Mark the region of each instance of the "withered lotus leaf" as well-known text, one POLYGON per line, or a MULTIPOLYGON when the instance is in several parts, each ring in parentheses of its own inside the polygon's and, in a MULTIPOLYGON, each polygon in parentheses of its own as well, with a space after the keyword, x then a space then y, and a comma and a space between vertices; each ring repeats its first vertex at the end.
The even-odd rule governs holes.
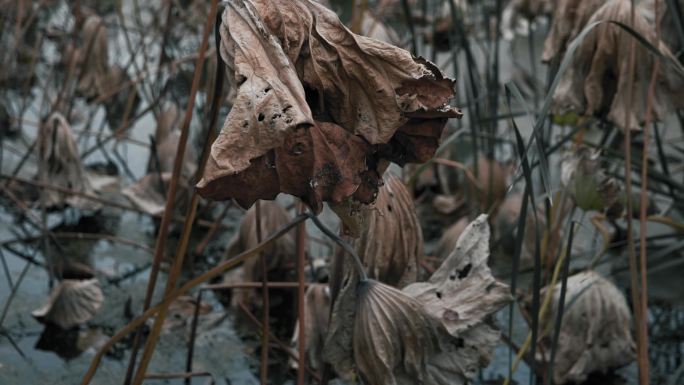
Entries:
POLYGON ((406 384, 466 384, 474 378, 479 367, 487 364, 491 357, 491 350, 499 338, 499 333, 487 322, 491 315, 505 305, 511 299, 506 286, 495 281, 486 265, 488 255, 489 233, 487 217, 482 215, 465 230, 455 250, 427 282, 411 284, 402 291, 374 280, 361 281, 355 272, 348 273, 333 307, 330 329, 324 350, 324 358, 341 374, 356 368, 365 383, 401 385, 406 384))
POLYGON ((417 280, 419 259, 423 256, 423 240, 422 231, 416 213, 412 197, 401 180, 391 174, 380 189, 376 202, 369 210, 368 218, 366 220, 368 227, 359 238, 354 239, 353 245, 360 256, 369 276, 384 283, 401 288, 417 280))
MULTIPOLYGON (((635 357, 635 343, 632 336, 631 328, 632 322, 631 311, 623 294, 612 282, 593 271, 587 271, 568 277, 564 311, 553 371, 554 384, 583 383, 591 373, 608 371, 629 364, 635 357)), ((551 326, 540 341, 547 360, 552 341, 551 334, 553 329, 551 326)), ((557 314, 560 298, 560 283, 554 287, 551 315, 557 314)))
MULTIPOLYGON (((296 260, 296 242, 293 232, 289 232, 275 241, 261 252, 266 257, 269 281, 291 281, 296 279, 296 274, 293 268, 296 260)), ((259 244, 257 237, 257 222, 256 207, 252 207, 246 213, 239 229, 230 241, 225 259, 230 258, 255 247, 259 244)), ((261 219, 261 229, 262 241, 291 221, 288 213, 275 202, 263 201, 260 203, 261 219)), ((259 258, 250 258, 242 266, 241 281, 261 281, 262 275, 259 258)), ((255 300, 252 289, 244 291, 238 291, 231 301, 235 304, 240 301, 248 304, 255 300)), ((230 271, 223 276, 223 282, 235 282, 234 272, 230 271)))
POLYGON ((449 256, 426 282, 415 283, 406 287, 404 291, 419 301, 435 318, 440 320, 446 328, 452 335, 456 335, 482 323, 486 316, 495 312, 510 301, 510 292, 506 285, 496 280, 492 275, 488 266, 490 230, 486 215, 481 215, 467 226, 458 240, 455 248, 449 256))
POLYGON ((81 280, 65 279, 51 291, 48 299, 44 305, 31 313, 37 320, 54 324, 63 329, 68 329, 85 322, 89 320, 93 317, 104 301, 104 297, 97 279, 93 278, 91 279, 81 280))
MULTIPOLYGON (((37 140, 40 166, 37 178, 42 181, 49 181, 55 186, 81 193, 94 194, 94 191, 86 174, 71 127, 63 115, 55 111, 41 126, 37 140)), ((47 207, 67 205, 85 210, 96 210, 102 206, 98 203, 75 195, 54 190, 42 189, 41 194, 47 207)))
MULTIPOLYGON (((241 224, 239 229, 230 242, 227 253, 227 257, 232 257, 255 247, 259 244, 257 237, 257 220, 256 209, 253 207, 248 210, 241 224)), ((290 232, 279 238, 262 252, 267 256, 268 269, 287 269, 286 263, 294 263, 296 257, 295 236, 290 232)), ((275 202, 265 201, 260 203, 262 240, 270 236, 282 227, 289 223, 290 218, 286 210, 275 202)), ((255 268, 259 258, 251 258, 245 264, 245 272, 248 279, 256 281, 261 280, 261 269, 255 268)))
POLYGON ((594 14, 605 2, 605 0, 559 0, 553 7, 553 17, 549 33, 544 43, 542 57, 542 61, 547 62, 560 57, 565 51, 568 45, 581 31, 594 14))
MULTIPOLYGON (((655 62, 655 58, 643 44, 634 41, 630 34, 618 26, 610 23, 605 23, 596 27, 581 42, 570 66, 563 76, 554 94, 554 112, 561 114, 572 111, 588 116, 604 116, 623 130, 638 130, 643 124, 649 102, 647 93, 655 62), (631 44, 634 43, 636 64, 631 77, 629 69, 631 44), (632 104, 628 105, 630 94, 632 104)), ((652 101, 654 119, 659 120, 675 109, 684 106, 684 69, 664 43, 656 37, 655 26, 645 18, 640 5, 635 10, 634 24, 631 23, 632 5, 631 0, 609 0, 593 13, 587 24, 604 20, 610 20, 629 25, 644 38, 660 50, 663 56, 658 74, 652 101)))
POLYGON ((76 89, 78 93, 87 98, 91 99, 96 97, 107 91, 107 75, 109 68, 108 57, 107 29, 103 19, 93 13, 87 17, 83 23, 80 32, 81 45, 75 53, 82 67, 82 74, 78 81, 76 89))
POLYGON ((454 94, 452 80, 448 79, 432 64, 392 45, 351 33, 330 10, 312 1, 296 0, 234 0, 229 2, 222 16, 220 49, 223 60, 233 72, 237 89, 234 104, 212 149, 202 180, 197 184, 200 194, 211 199, 235 199, 241 206, 248 207, 257 199, 273 199, 280 191, 300 197, 316 212, 320 211, 323 201, 339 203, 352 198, 363 203, 371 203, 375 198, 381 174, 377 167, 384 160, 403 163, 427 160, 434 153, 447 118, 460 116, 461 112, 447 104, 454 94))

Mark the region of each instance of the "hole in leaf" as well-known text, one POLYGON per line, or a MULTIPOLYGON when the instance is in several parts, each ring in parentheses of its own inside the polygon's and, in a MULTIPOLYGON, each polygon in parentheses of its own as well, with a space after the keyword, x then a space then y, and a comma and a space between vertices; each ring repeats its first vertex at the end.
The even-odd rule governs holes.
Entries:
POLYGON ((458 271, 458 278, 461 279, 465 278, 469 273, 472 267, 472 264, 469 263, 462 269, 458 271))

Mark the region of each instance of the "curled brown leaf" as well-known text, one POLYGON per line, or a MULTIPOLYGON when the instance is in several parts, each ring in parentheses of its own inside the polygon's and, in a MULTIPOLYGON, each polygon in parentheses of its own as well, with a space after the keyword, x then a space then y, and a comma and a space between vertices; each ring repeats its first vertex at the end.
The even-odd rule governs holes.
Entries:
MULTIPOLYGON (((570 66, 563 76, 554 95, 554 112, 561 113, 572 111, 589 116, 605 117, 623 130, 638 130, 642 126, 649 103, 647 91, 655 61, 654 55, 642 44, 636 43, 628 32, 613 23, 605 23, 595 27, 581 42, 570 66), (634 71, 630 71, 629 64, 630 51, 633 43, 637 59, 634 71), (631 94, 632 104, 627 103, 631 94)), ((629 25, 640 35, 659 50, 664 57, 659 71, 652 101, 654 119, 661 120, 669 113, 682 106, 684 102, 684 69, 662 40, 656 38, 655 25, 648 22, 640 4, 635 10, 634 24, 632 21, 632 2, 628 0, 610 0, 592 12, 586 24, 608 20, 620 22, 629 25)))
POLYGON ((234 105, 212 149, 210 159, 198 187, 200 194, 213 199, 234 199, 245 208, 258 199, 273 199, 280 191, 300 197, 316 212, 320 211, 323 201, 339 204, 352 199, 364 203, 373 202, 380 184, 383 162, 387 160, 401 164, 428 159, 434 153, 447 118, 460 116, 460 112, 447 104, 454 94, 452 80, 446 79, 434 65, 386 43, 350 33, 334 13, 314 2, 298 0, 246 0, 229 2, 221 27, 221 56, 234 73, 237 90, 234 105))
MULTIPOLYGON (((556 384, 575 383, 583 383, 592 372, 603 372, 626 365, 635 359, 635 344, 631 332, 632 320, 631 311, 623 294, 614 284, 596 272, 588 271, 568 277, 565 307, 553 372, 553 379, 556 384)), ((547 353, 546 360, 550 351, 552 340, 550 332, 554 328, 547 328, 540 341, 543 351, 547 353)), ((560 283, 554 287, 552 310, 550 314, 557 314, 560 297, 560 283)))

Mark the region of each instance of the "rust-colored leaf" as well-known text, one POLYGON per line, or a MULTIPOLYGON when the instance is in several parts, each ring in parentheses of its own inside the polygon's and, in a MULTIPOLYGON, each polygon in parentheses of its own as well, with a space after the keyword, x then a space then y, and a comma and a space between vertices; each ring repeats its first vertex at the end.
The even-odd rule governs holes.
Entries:
POLYGON ((215 199, 234 198, 241 206, 248 207, 257 199, 273 199, 280 191, 300 197, 315 211, 319 212, 324 201, 339 204, 350 199, 368 204, 374 200, 385 160, 400 163, 426 160, 434 153, 447 118, 460 116, 460 112, 447 104, 454 95, 452 80, 446 79, 434 65, 394 46, 352 33, 344 27, 335 14, 318 3, 300 0, 247 0, 229 2, 221 27, 221 56, 234 74, 237 90, 234 104, 221 132, 212 147, 211 155, 198 189, 203 196, 215 199))

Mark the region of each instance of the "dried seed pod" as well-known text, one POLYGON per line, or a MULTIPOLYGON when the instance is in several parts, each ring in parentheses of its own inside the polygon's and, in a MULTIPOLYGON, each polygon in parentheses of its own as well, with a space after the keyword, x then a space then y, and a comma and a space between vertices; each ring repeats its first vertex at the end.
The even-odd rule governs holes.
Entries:
POLYGON ((593 210, 606 213, 611 218, 616 218, 624 212, 623 192, 619 183, 616 179, 607 175, 600 163, 600 151, 585 146, 581 146, 565 154, 561 163, 561 182, 568 191, 579 208, 586 211, 593 210))
MULTIPOLYGON (((327 285, 323 284, 313 284, 307 289, 305 297, 305 314, 306 350, 307 366, 317 371, 323 367, 322 356, 325 338, 328 328, 331 302, 330 291, 327 285)), ((299 330, 299 319, 295 326, 294 333, 292 339, 292 346, 298 346, 299 330)), ((291 360, 290 365, 294 368, 298 367, 297 362, 291 360)))
POLYGON ((459 117, 461 113, 447 104, 454 94, 452 80, 448 79, 432 64, 422 59, 415 59, 406 51, 376 40, 353 34, 345 28, 334 13, 314 2, 299 0, 232 0, 223 14, 221 52, 222 58, 233 71, 238 85, 234 106, 213 146, 203 178, 197 185, 202 196, 214 199, 233 199, 246 208, 258 199, 272 199, 281 191, 300 197, 316 212, 321 210, 323 201, 339 204, 352 199, 364 203, 372 203, 377 192, 383 162, 387 160, 402 163, 427 160, 435 150, 448 117, 459 117))
MULTIPOLYGON (((634 44, 635 54, 638 59, 634 71, 630 72, 629 64, 630 50, 634 41, 630 33, 611 23, 605 23, 594 28, 581 42, 570 66, 563 76, 554 95, 554 112, 561 114, 568 112, 576 112, 588 116, 605 117, 623 130, 639 130, 644 121, 646 110, 649 103, 647 90, 649 86, 655 59, 648 49, 641 44, 634 44), (630 94, 632 105, 628 104, 630 94)), ((664 43, 656 38, 654 25, 648 23, 639 5, 635 11, 635 21, 631 24, 632 4, 631 0, 610 0, 594 12, 587 23, 605 20, 612 20, 629 25, 645 39, 660 50, 663 56, 660 60, 663 64, 658 72, 652 102, 654 119, 659 120, 675 109, 684 106, 684 69, 664 43)))
MULTIPOLYGON (((614 284, 596 272, 588 271, 568 277, 563 318, 555 359, 553 378, 555 384, 576 383, 583 383, 591 373, 602 372, 621 367, 633 361, 635 357, 635 344, 631 331, 632 319, 630 310, 624 296, 614 284)), ((546 334, 542 336, 540 344, 547 355, 543 360, 548 360, 551 349, 553 328, 547 328, 546 334)), ((560 295, 560 283, 554 287, 552 308, 550 314, 555 315, 558 310, 560 295)))
POLYGON ((422 231, 415 210, 414 204, 410 194, 401 180, 395 176, 391 175, 386 178, 385 185, 380 188, 377 200, 369 210, 367 222, 368 226, 366 231, 358 238, 353 240, 353 245, 360 256, 369 276, 384 283, 401 288, 417 280, 419 259, 423 256, 423 242, 422 231))
POLYGON ((86 280, 74 280, 68 279, 64 280, 52 290, 46 303, 40 308, 33 311, 31 315, 41 322, 54 324, 63 329, 69 329, 82 323, 86 322, 92 318, 100 307, 104 299, 98 280, 94 278, 86 280))
POLYGON ((450 256, 427 282, 409 285, 402 291, 373 280, 359 282, 358 276, 353 272, 348 274, 333 308, 333 313, 324 351, 324 358, 340 373, 346 373, 356 366, 365 382, 375 384, 465 384, 470 382, 477 373, 477 368, 487 363, 491 357, 491 350, 499 338, 499 333, 490 326, 487 320, 511 299, 507 287, 495 281, 486 265, 488 254, 489 232, 486 216, 482 215, 467 228, 450 256))
MULTIPOLYGON (((69 124, 61 113, 53 113, 41 126, 38 138, 39 166, 38 180, 49 179, 52 184, 67 189, 82 193, 92 194, 93 190, 83 166, 73 133, 69 124)), ((68 205, 85 210, 97 210, 102 206, 90 200, 71 194, 64 193, 54 190, 42 189, 41 193, 47 207, 68 205)))

